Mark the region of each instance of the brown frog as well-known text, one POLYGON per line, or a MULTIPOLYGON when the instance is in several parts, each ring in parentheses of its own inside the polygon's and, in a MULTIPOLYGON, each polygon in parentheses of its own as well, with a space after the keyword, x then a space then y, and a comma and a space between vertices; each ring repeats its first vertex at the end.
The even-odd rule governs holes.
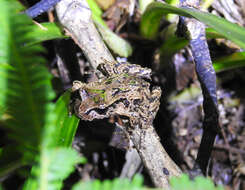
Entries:
POLYGON ((78 117, 84 120, 103 119, 115 115, 125 116, 129 119, 131 127, 140 124, 140 126, 145 127, 152 124, 159 107, 160 102, 159 101, 161 95, 161 91, 160 87, 154 87, 150 91, 150 83, 144 79, 150 79, 151 70, 147 68, 143 68, 137 65, 126 63, 112 63, 106 62, 99 65, 98 69, 102 72, 105 77, 97 81, 86 84, 79 81, 73 81, 72 93, 77 95, 73 98, 71 106, 74 112, 78 117))

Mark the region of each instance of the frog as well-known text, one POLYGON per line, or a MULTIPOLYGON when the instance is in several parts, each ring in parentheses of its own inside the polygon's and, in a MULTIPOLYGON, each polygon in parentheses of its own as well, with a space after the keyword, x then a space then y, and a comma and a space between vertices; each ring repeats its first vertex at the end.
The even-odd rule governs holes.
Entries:
POLYGON ((151 87, 150 81, 152 71, 148 68, 144 68, 139 65, 133 64, 126 62, 110 62, 105 60, 105 62, 100 64, 97 69, 103 74, 103 77, 93 82, 88 83, 84 83, 80 81, 74 81, 72 88, 72 100, 71 107, 76 116, 83 120, 90 121, 97 119, 102 119, 117 115, 128 119, 131 127, 138 125, 144 128, 152 124, 160 105, 161 90, 160 87, 156 86, 151 87))

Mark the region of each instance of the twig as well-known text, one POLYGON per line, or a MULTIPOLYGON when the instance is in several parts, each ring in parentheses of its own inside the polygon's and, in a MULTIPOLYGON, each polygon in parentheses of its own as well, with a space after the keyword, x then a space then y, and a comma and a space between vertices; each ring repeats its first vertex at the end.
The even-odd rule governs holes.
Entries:
POLYGON ((169 179, 174 176, 180 176, 182 172, 180 169, 173 161, 168 155, 159 140, 159 138, 153 126, 148 126, 147 129, 143 129, 139 126, 135 126, 134 130, 132 130, 130 136, 144 164, 144 165, 147 169, 156 187, 167 189, 169 189, 170 188, 169 183, 169 179))
MULTIPOLYGON (((223 150, 229 153, 236 154, 241 154, 245 155, 245 150, 239 148, 233 147, 229 145, 229 146, 221 144, 215 144, 213 148, 214 149, 219 150, 223 150)), ((196 145, 194 145, 189 148, 190 149, 196 149, 199 147, 196 145)))
POLYGON ((73 39, 82 50, 92 67, 96 69, 98 65, 106 60, 111 62, 115 61, 108 49, 103 42, 100 36, 95 27, 91 17, 91 11, 86 1, 84 0, 63 0, 56 5, 56 10, 58 18, 60 22, 69 33, 73 39))
POLYGON ((142 164, 141 160, 138 153, 135 148, 131 149, 128 150, 125 157, 126 159, 126 161, 121 172, 120 177, 121 178, 127 178, 131 179, 136 172, 138 169, 139 171, 139 169, 142 164))
POLYGON ((32 18, 34 18, 47 11, 50 9, 61 0, 41 0, 41 1, 37 3, 33 6, 26 10, 25 13, 32 18))
POLYGON ((230 154, 230 153, 241 154, 245 155, 245 150, 238 148, 232 147, 229 145, 216 144, 214 147, 214 149, 222 149, 226 151, 230 154))
MULTIPOLYGON (((188 31, 188 37, 190 40, 190 44, 192 55, 194 59, 196 70, 201 86, 204 99, 203 103, 204 115, 203 128, 204 130, 200 146, 195 164, 193 170, 197 173, 194 175, 200 175, 201 173, 196 171, 200 168, 205 175, 215 138, 219 130, 219 126, 218 119, 219 115, 217 106, 216 83, 216 77, 215 73, 210 56, 205 34, 205 25, 194 19, 182 17, 180 17, 180 30, 184 29, 188 31)), ((181 0, 180 6, 189 8, 198 7, 199 3, 199 0, 181 0)))

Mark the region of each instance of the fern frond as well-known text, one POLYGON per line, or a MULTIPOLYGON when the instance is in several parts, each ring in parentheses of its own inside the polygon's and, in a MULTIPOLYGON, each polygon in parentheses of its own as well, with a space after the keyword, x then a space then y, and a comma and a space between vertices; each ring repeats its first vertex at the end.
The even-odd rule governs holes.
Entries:
POLYGON ((24 157, 26 160, 33 159, 33 153, 39 152, 40 140, 42 135, 42 128, 54 122, 56 116, 54 113, 54 106, 51 102, 55 95, 51 87, 51 76, 45 66, 43 65, 44 59, 38 55, 44 50, 40 45, 34 46, 25 46, 25 44, 33 40, 28 35, 32 21, 24 14, 17 13, 21 8, 20 4, 16 1, 12 0, 0 0, 0 92, 1 90, 0 97, 1 121, 4 127, 8 130, 9 137, 17 143, 17 147, 19 151, 24 153, 24 157))
POLYGON ((123 179, 117 178, 113 180, 106 180, 102 182, 98 180, 91 181, 85 182, 80 182, 73 186, 72 190, 102 190, 100 189, 107 190, 143 190, 143 180, 142 176, 138 175, 136 175, 131 181, 128 179, 123 179))
POLYGON ((41 167, 35 166, 32 171, 33 176, 39 176, 39 180, 37 180, 33 177, 29 179, 26 183, 23 188, 23 190, 31 190, 35 189, 44 190, 50 189, 48 190, 56 190, 61 189, 63 180, 74 170, 74 165, 78 163, 84 163, 84 158, 79 157, 76 151, 70 148, 58 148, 56 149, 52 148, 54 149, 49 149, 42 152, 42 155, 40 159, 41 167))
POLYGON ((179 177, 174 177, 170 179, 171 190, 207 190, 224 190, 224 188, 220 186, 215 186, 211 179, 200 176, 195 177, 194 180, 190 180, 187 174, 183 174, 179 177))
POLYGON ((59 98, 55 105, 55 112, 56 116, 55 124, 48 126, 44 127, 44 134, 42 139, 41 154, 38 158, 38 165, 33 166, 31 173, 31 177, 27 181, 23 189, 24 190, 41 189, 39 190, 54 189, 60 189, 62 185, 63 181, 74 169, 74 165, 78 163, 83 163, 86 161, 85 158, 80 158, 75 151, 66 147, 70 147, 78 124, 79 119, 74 116, 69 117, 68 114, 67 105, 70 99, 70 92, 67 92, 59 98))

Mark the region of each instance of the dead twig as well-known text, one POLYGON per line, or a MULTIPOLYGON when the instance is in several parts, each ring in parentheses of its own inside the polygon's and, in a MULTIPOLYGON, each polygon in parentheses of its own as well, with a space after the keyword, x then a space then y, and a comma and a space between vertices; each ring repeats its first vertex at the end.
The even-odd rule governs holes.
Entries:
MULTIPOLYGON (((189 46, 190 44, 191 51, 194 61, 197 75, 200 82, 204 99, 203 104, 204 115, 203 128, 204 130, 196 161, 193 170, 193 175, 201 175, 200 168, 203 174, 207 173, 206 172, 211 153, 216 136, 219 131, 219 124, 218 120, 219 116, 217 105, 216 82, 216 77, 215 73, 210 56, 209 49, 207 43, 205 32, 205 25, 202 23, 192 18, 180 17, 179 27, 178 33, 182 35, 186 36, 186 33, 190 34, 186 37, 190 40, 189 46)), ((184 8, 191 8, 193 9, 199 6, 199 0, 180 0, 180 6, 184 8)))
POLYGON ((97 30, 96 29, 91 16, 91 11, 86 1, 84 0, 63 0, 56 5, 56 10, 59 21, 64 27, 68 31, 72 38, 82 50, 87 59, 94 69, 96 69, 98 65, 106 60, 111 62, 115 61, 108 49, 103 42, 97 30))

